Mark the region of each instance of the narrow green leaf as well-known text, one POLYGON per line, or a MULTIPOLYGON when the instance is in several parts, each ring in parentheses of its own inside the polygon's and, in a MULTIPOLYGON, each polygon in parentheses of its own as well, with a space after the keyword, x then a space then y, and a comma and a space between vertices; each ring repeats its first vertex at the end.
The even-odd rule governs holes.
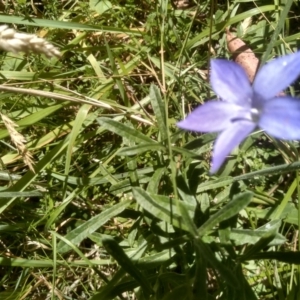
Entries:
MULTIPOLYGON (((167 171, 165 167, 161 167, 156 170, 155 171, 148 184, 147 188, 147 192, 154 194, 158 194, 159 184, 160 186, 161 179, 164 173, 167 171)), ((0 174, 1 176, 1 172, 0 174)))
MULTIPOLYGON (((84 104, 86 105, 82 105, 77 113, 75 120, 74 125, 69 136, 69 141, 66 154, 65 165, 65 173, 66 175, 70 173, 71 161, 72 157, 73 149, 76 139, 79 134, 83 129, 83 126, 82 126, 88 115, 88 113, 92 106, 90 105, 84 104)), ((65 183, 63 195, 63 198, 65 198, 66 185, 66 181, 65 183)))
POLYGON ((236 289, 240 288, 239 287, 239 282, 232 272, 232 270, 225 266, 222 262, 217 259, 212 251, 207 244, 206 244, 199 238, 195 240, 195 246, 199 248, 198 250, 202 258, 203 259, 208 262, 210 266, 211 266, 219 272, 222 278, 223 279, 232 287, 236 289))
MULTIPOLYGON (((8 191, 17 192, 22 191, 28 187, 34 180, 41 171, 45 169, 48 165, 49 164, 62 153, 67 146, 68 144, 68 139, 66 139, 60 143, 52 150, 45 155, 35 166, 36 173, 29 171, 18 180, 13 186, 8 189, 8 191)), ((2 201, 1 200, 0 209, 0 214, 12 203, 16 200, 15 196, 14 198, 6 199, 2 201)))
POLYGON ((150 143, 154 144, 157 143, 150 138, 143 134, 139 131, 123 124, 117 121, 104 117, 102 117, 97 119, 97 120, 101 126, 107 130, 133 141, 137 143, 150 143))
MULTIPOLYGON (((0 265, 3 266, 15 267, 42 268, 53 268, 53 260, 45 260, 39 259, 35 260, 31 259, 15 258, 1 257, 0 255, 0 265)), ((100 265, 107 266, 114 263, 111 262, 111 260, 97 259, 95 260, 89 260, 89 264, 88 265, 86 261, 80 260, 67 261, 65 260, 58 260, 56 261, 58 265, 67 266, 71 266, 84 267, 88 266, 92 263, 94 265, 100 265)))
MULTIPOLYGON (((81 177, 69 176, 53 172, 52 171, 51 176, 54 178, 60 181, 65 181, 65 180, 70 184, 78 186, 89 185, 87 186, 99 185, 106 184, 104 183, 110 182, 107 178, 102 176, 91 178, 86 177, 86 178, 81 177)), ((149 168, 138 169, 137 172, 140 178, 143 177, 147 176, 155 171, 152 167, 147 167, 149 168)), ((115 180, 116 179, 121 180, 128 177, 129 176, 129 172, 124 172, 114 175, 115 180)))
POLYGON ((50 212, 45 225, 45 229, 50 229, 51 225, 58 219, 58 217, 61 213, 66 207, 74 198, 76 195, 77 190, 75 190, 61 203, 52 211, 50 212))
POLYGON ((196 257, 195 256, 196 267, 194 279, 194 294, 196 299, 208 300, 207 285, 207 278, 208 272, 206 271, 207 265, 207 260, 203 258, 202 254, 200 250, 201 247, 195 247, 195 251, 196 257))
MULTIPOLYGON (((105 210, 100 214, 95 216, 73 230, 66 235, 65 238, 67 240, 71 243, 76 245, 80 243, 84 239, 88 237, 88 235, 92 233, 98 229, 109 220, 119 214, 131 204, 131 200, 125 200, 105 210)), ((71 249, 70 246, 61 241, 57 245, 57 252, 61 254, 66 252, 71 249)))
MULTIPOLYGON (((261 238, 267 233, 264 231, 257 230, 243 229, 232 229, 230 232, 230 240, 234 241, 234 245, 238 246, 248 244, 252 245, 258 242, 260 238, 261 238)), ((282 235, 278 233, 275 234, 273 241, 269 242, 269 246, 280 245, 284 244, 286 242, 286 238, 282 235)))
MULTIPOLYGON (((171 289, 170 292, 165 294, 165 296, 160 300, 172 300, 177 299, 186 300, 191 299, 189 296, 189 292, 191 288, 187 283, 183 283, 182 282, 184 282, 184 278, 185 277, 181 278, 181 282, 180 284, 176 285, 177 286, 173 288, 175 289, 171 289)), ((202 297, 201 299, 203 299, 202 297)))
POLYGON ((258 253, 270 244, 274 239, 279 229, 281 224, 281 220, 275 220, 266 224, 260 228, 259 229, 260 232, 263 232, 263 234, 259 240, 252 246, 250 246, 245 250, 243 255, 241 256, 241 260, 247 260, 255 254, 258 253))
POLYGON ((143 153, 149 151, 164 151, 166 150, 165 147, 160 144, 148 143, 146 144, 144 143, 136 146, 120 148, 122 149, 116 153, 120 156, 129 156, 138 154, 143 153))
POLYGON ((188 230, 188 231, 195 239, 197 236, 197 228, 191 217, 188 212, 187 208, 186 207, 182 201, 179 201, 178 203, 180 212, 181 214, 182 219, 184 224, 188 230))
POLYGON ((106 238, 102 240, 103 245, 106 249, 109 254, 114 257, 114 258, 125 271, 133 277, 136 281, 140 283, 141 287, 144 291, 147 296, 148 293, 148 296, 153 293, 153 292, 152 288, 147 279, 143 274, 134 264, 125 253, 123 250, 113 238, 106 238))
POLYGON ((271 11, 275 11, 282 8, 280 6, 270 5, 264 5, 266 6, 262 6, 248 10, 231 18, 226 22, 224 22, 217 24, 211 28, 209 27, 202 31, 188 42, 186 46, 186 50, 197 47, 207 42, 210 36, 211 39, 217 32, 221 30, 222 31, 228 26, 242 21, 249 17, 256 15, 260 15, 265 12, 271 11))
POLYGON ((140 31, 130 30, 113 26, 112 27, 106 26, 91 25, 87 24, 72 22, 53 20, 34 18, 28 20, 23 17, 14 16, 10 16, 2 14, 0 14, 0 18, 2 23, 22 24, 24 25, 55 28, 74 30, 82 30, 97 31, 108 32, 133 34, 134 35, 141 36, 142 34, 140 31))
POLYGON ((5 198, 22 197, 42 197, 43 195, 44 194, 39 191, 23 191, 25 192, 19 191, 14 192, 12 191, 7 192, 5 191, 1 191, 0 194, 0 198, 5 198))
MULTIPOLYGON (((72 250, 80 256, 83 261, 85 261, 88 266, 92 266, 92 264, 89 260, 81 251, 81 250, 64 236, 62 236, 55 231, 50 231, 54 237, 55 238, 59 238, 61 241, 62 242, 69 247, 70 247, 70 250, 72 250)), ((55 248, 54 251, 56 250, 55 248)))
POLYGON ((110 68, 114 75, 114 80, 118 87, 119 92, 121 97, 122 97, 123 101, 128 108, 129 104, 128 100, 122 80, 120 79, 120 75, 117 68, 115 63, 115 59, 109 45, 105 39, 105 43, 107 52, 110 62, 110 68))
MULTIPOLYGON (((16 122, 19 126, 24 127, 34 124, 48 116, 54 113, 58 110, 69 104, 66 101, 65 103, 61 103, 57 105, 54 105, 38 111, 16 122)), ((0 139, 2 139, 10 135, 6 129, 4 130, 0 130, 0 139)))
POLYGON ((271 38, 268 44, 267 48, 262 57, 260 67, 266 62, 270 55, 274 46, 274 43, 277 41, 281 31, 283 29, 287 18, 294 0, 287 0, 286 2, 285 0, 285 5, 280 15, 280 17, 276 25, 275 29, 271 38))
POLYGON ((298 178, 295 178, 293 182, 288 189, 288 190, 285 194, 283 199, 278 206, 275 211, 271 214, 270 218, 273 220, 280 219, 293 194, 298 185, 298 178))
POLYGON ((290 164, 284 164, 271 167, 269 167, 256 171, 234 177, 228 177, 220 178, 200 184, 197 189, 197 193, 201 193, 201 192, 205 191, 222 187, 238 181, 251 179, 258 176, 268 176, 278 174, 283 174, 288 172, 292 172, 300 169, 300 162, 294 162, 290 164))
POLYGON ((152 84, 150 87, 150 98, 153 110, 155 114, 157 123, 162 139, 162 141, 166 141, 168 137, 168 132, 166 124, 166 120, 165 105, 161 96, 160 91, 157 86, 152 84))
MULTIPOLYGON (((135 186, 132 190, 135 199, 143 208, 149 212, 154 216, 175 226, 182 229, 189 231, 183 220, 181 215, 181 211, 178 211, 178 206, 173 202, 175 201, 165 196, 149 194, 141 188, 135 186)), ((186 209, 190 218, 193 218, 195 207, 189 204, 182 202, 186 209)))
POLYGON ((205 234, 206 232, 210 230, 219 223, 234 216, 251 202, 253 195, 251 192, 246 192, 238 195, 235 195, 232 200, 219 210, 206 221, 198 230, 199 237, 205 234))
POLYGON ((253 254, 250 259, 250 260, 255 259, 257 260, 262 259, 276 260, 290 264, 293 264, 300 265, 300 251, 292 251, 280 252, 282 251, 274 252, 270 251, 268 252, 264 252, 253 254))

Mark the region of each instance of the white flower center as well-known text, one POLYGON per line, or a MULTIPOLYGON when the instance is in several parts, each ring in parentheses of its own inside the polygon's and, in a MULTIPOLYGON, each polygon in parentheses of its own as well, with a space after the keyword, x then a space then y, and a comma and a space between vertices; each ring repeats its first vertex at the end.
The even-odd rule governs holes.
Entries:
POLYGON ((259 119, 260 115, 260 111, 256 108, 251 108, 251 118, 254 123, 257 123, 259 119))

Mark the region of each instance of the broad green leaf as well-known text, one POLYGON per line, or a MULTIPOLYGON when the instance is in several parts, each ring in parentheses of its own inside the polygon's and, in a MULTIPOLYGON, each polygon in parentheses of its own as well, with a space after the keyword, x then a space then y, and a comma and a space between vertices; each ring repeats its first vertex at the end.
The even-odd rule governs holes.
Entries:
POLYGON ((108 0, 90 0, 89 4, 91 9, 96 11, 97 13, 102 14, 108 10, 112 8, 112 3, 108 0))

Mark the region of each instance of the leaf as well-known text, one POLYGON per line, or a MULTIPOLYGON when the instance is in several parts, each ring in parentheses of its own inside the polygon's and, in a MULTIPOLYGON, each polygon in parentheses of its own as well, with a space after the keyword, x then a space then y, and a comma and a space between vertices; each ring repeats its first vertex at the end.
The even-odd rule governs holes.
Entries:
POLYGON ((285 164, 264 168, 260 170, 244 174, 234 177, 226 177, 204 182, 199 185, 197 189, 197 193, 201 193, 201 192, 210 190, 222 187, 231 184, 231 183, 243 180, 247 180, 260 176, 270 176, 276 174, 282 174, 300 169, 300 162, 294 162, 290 164, 285 164))
MULTIPOLYGON (((33 259, 14 258, 2 257, 0 255, 0 266, 18 267, 27 268, 25 267, 32 268, 53 268, 54 264, 53 259, 47 259, 49 260, 39 258, 35 260, 33 259)), ((102 265, 106 266, 110 264, 113 264, 110 260, 106 259, 101 259, 89 260, 89 264, 88 265, 86 261, 80 260, 76 260, 68 261, 68 262, 65 259, 61 260, 56 260, 56 264, 60 266, 64 266, 68 267, 73 266, 79 267, 77 266, 84 267, 88 266, 92 263, 94 265, 102 265)), ((1 296, 0 299, 2 299, 1 296)))
POLYGON ((286 1, 283 9, 280 14, 280 16, 278 20, 274 31, 270 40, 268 44, 268 46, 261 59, 262 66, 265 62, 266 62, 272 51, 275 45, 275 44, 278 40, 278 38, 286 23, 286 21, 288 17, 288 15, 291 9, 291 7, 294 1, 290 0, 289 0, 287 1, 286 1))
MULTIPOLYGON (((252 245, 258 242, 260 238, 264 236, 267 232, 259 230, 241 229, 232 229, 230 232, 230 240, 233 240, 235 245, 237 246, 247 244, 252 244, 252 245)), ((282 235, 280 233, 276 233, 276 234, 273 241, 272 241, 268 244, 269 246, 280 245, 284 244, 286 242, 286 238, 282 235)))
POLYGON ((202 259, 207 261, 214 269, 218 270, 218 271, 222 277, 223 278, 224 278, 229 285, 233 287, 238 289, 239 287, 239 282, 237 278, 235 276, 231 269, 230 269, 223 263, 217 259, 214 253, 209 246, 205 243, 199 238, 194 240, 195 246, 199 249, 197 250, 202 257, 202 259))
POLYGON ((249 27, 251 26, 252 22, 252 17, 248 17, 246 18, 242 21, 240 25, 243 37, 245 35, 249 27))
POLYGON ((269 251, 271 252, 266 252, 256 253, 251 256, 250 260, 254 259, 258 260, 261 259, 265 259, 276 260, 287 263, 292 264, 300 265, 300 252, 298 251, 293 252, 291 251, 283 252, 277 251, 279 252, 273 252, 269 251))
POLYGON ((120 28, 113 26, 110 27, 101 25, 92 25, 75 22, 70 22, 54 20, 34 18, 30 20, 25 19, 24 16, 19 17, 12 15, 5 15, 1 14, 1 23, 18 24, 26 25, 30 26, 49 27, 54 28, 74 30, 79 30, 94 31, 101 30, 101 32, 123 33, 141 36, 141 32, 135 30, 131 30, 120 28))
POLYGON ((253 195, 251 192, 246 192, 238 195, 235 195, 232 200, 219 210, 206 221, 198 230, 199 237, 200 236, 201 236, 211 229, 220 222, 228 219, 232 217, 245 207, 251 202, 253 195))
POLYGON ((138 143, 144 142, 154 144, 157 143, 147 136, 143 134, 139 131, 123 124, 110 118, 102 117, 103 118, 98 118, 97 120, 101 126, 105 129, 115 133, 129 140, 138 143))
POLYGON ((102 14, 112 8, 112 3, 108 0, 90 0, 89 5, 90 5, 90 9, 95 10, 97 13, 102 14))
MULTIPOLYGON (((105 210, 100 214, 93 217, 73 230, 68 233, 64 238, 74 244, 78 244, 92 233, 98 229, 109 220, 117 215, 127 208, 130 204, 132 200, 125 200, 105 210)), ((72 248, 63 242, 59 242, 57 248, 57 252, 61 253, 61 254, 66 252, 72 248)))
POLYGON ((1 191, 0 194, 0 199, 5 198, 23 197, 42 197, 43 195, 40 191, 36 191, 32 190, 34 191, 1 191))
POLYGON ((246 18, 249 17, 256 15, 260 15, 265 12, 273 11, 279 9, 274 5, 264 5, 266 6, 261 6, 241 13, 231 18, 226 22, 222 22, 217 24, 214 26, 207 28, 203 30, 199 34, 195 36, 187 42, 186 46, 186 50, 192 49, 204 44, 209 40, 209 36, 211 38, 217 36, 218 32, 221 28, 225 28, 230 25, 241 22, 242 21, 246 18))
POLYGON ((166 104, 164 103, 159 90, 158 87, 152 84, 150 87, 150 98, 152 106, 153 109, 156 117, 157 123, 157 125, 161 134, 163 142, 164 141, 166 141, 168 136, 168 132, 166 124, 166 119, 165 106, 166 104))
POLYGON ((120 266, 138 282, 143 290, 144 290, 145 294, 152 294, 153 292, 152 288, 147 279, 141 271, 134 264, 130 258, 126 255, 124 251, 114 239, 110 237, 107 237, 102 240, 102 243, 105 248, 110 255, 118 262, 120 266))
POLYGON ((68 145, 66 157, 65 162, 65 173, 66 175, 70 173, 71 164, 73 149, 74 148, 76 139, 78 136, 84 129, 83 125, 88 115, 88 113, 91 107, 91 105, 84 104, 86 105, 81 106, 76 116, 75 122, 69 137, 70 137, 69 143, 68 145))
POLYGON ((157 195, 151 194, 138 187, 132 188, 134 198, 138 204, 142 206, 146 210, 150 213, 157 218, 162 220, 184 230, 190 231, 192 225, 189 221, 194 215, 195 206, 182 202, 181 201, 181 205, 185 207, 179 210, 175 202, 171 199, 165 196, 161 195, 157 195), (186 214, 182 216, 182 210, 185 209, 186 214))
POLYGON ((153 151, 162 151, 166 150, 165 147, 160 144, 148 143, 147 144, 143 144, 135 146, 130 147, 126 147, 119 149, 121 150, 117 152, 117 155, 122 156, 129 156, 139 154, 144 152, 153 151))
POLYGON ((227 45, 229 52, 232 53, 234 61, 242 66, 242 67, 245 71, 251 83, 253 81, 258 68, 259 62, 258 58, 257 58, 252 50, 239 38, 235 36, 227 29, 226 31, 226 35, 227 45))
POLYGON ((247 247, 243 255, 240 257, 241 261, 249 260, 252 257, 256 254, 259 253, 271 243, 274 239, 276 235, 276 228, 270 228, 272 229, 268 232, 264 232, 263 236, 252 246, 247 247))

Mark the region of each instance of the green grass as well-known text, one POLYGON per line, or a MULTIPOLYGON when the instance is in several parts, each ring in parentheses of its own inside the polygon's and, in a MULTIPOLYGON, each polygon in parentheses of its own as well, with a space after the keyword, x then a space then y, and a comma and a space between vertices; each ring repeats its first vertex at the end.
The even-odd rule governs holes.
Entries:
MULTIPOLYGON (((299 37, 298 22, 300 10, 298 1, 190 1, 190 7, 182 9, 168 0, 42 1, 43 6, 20 0, 2 2, 0 20, 20 31, 42 36, 61 50, 63 57, 50 59, 31 53, 27 55, 0 52, 0 86, 1 112, 18 124, 17 130, 24 135, 35 162, 35 173, 30 171, 13 145, 3 122, 0 131, 1 144, 0 199, 0 299, 92 299, 155 299, 160 300, 183 299, 299 299, 300 270, 298 229, 299 225, 299 142, 276 141, 262 132, 255 132, 245 140, 216 175, 209 176, 212 145, 217 134, 194 134, 179 130, 175 124, 197 106, 214 96, 208 81, 209 60, 213 57, 231 58, 226 46, 225 29, 229 27, 250 46, 262 62, 297 50, 299 37), (245 29, 242 21, 251 17, 252 24, 245 29)), ((300 95, 297 81, 290 93, 300 95)))

